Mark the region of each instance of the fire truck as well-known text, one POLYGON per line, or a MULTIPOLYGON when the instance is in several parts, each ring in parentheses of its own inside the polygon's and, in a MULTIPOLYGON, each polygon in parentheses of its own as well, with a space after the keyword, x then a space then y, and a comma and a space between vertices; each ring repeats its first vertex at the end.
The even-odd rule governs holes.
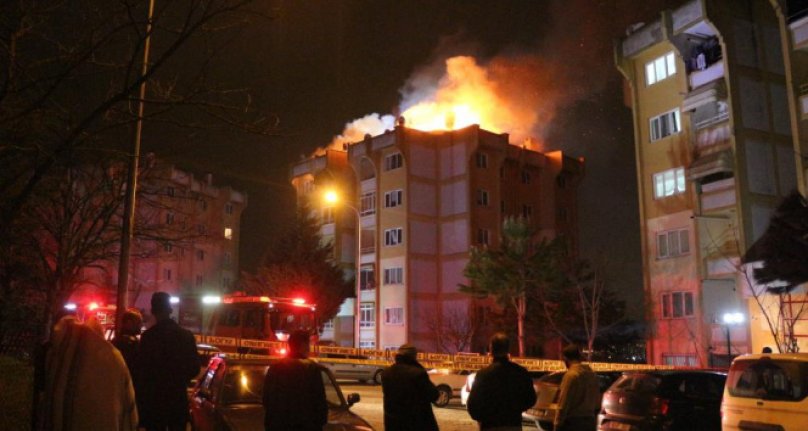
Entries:
POLYGON ((291 332, 301 329, 312 333, 311 345, 316 345, 317 339, 316 305, 309 303, 300 298, 285 298, 262 296, 233 295, 221 298, 221 303, 217 304, 209 323, 208 329, 205 333, 205 341, 218 347, 226 352, 236 352, 245 354, 286 355, 286 342, 291 332))

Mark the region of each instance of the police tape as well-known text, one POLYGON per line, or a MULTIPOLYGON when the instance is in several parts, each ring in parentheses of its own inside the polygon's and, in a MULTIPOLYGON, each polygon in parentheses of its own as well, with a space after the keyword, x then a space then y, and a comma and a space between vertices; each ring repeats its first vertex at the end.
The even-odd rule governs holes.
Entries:
MULTIPOLYGON (((198 345, 205 344, 218 348, 222 354, 234 353, 244 358, 265 359, 281 356, 280 352, 287 347, 285 342, 202 335, 194 334, 198 345)), ((361 365, 391 365, 394 361, 396 350, 382 350, 347 347, 314 345, 312 349, 313 355, 312 359, 322 362, 343 363, 361 365)), ((418 352, 417 357, 424 367, 445 369, 457 371, 475 371, 487 366, 491 361, 491 357, 473 353, 462 352, 457 354, 418 352)), ((531 371, 562 371, 566 369, 564 361, 525 357, 511 357, 512 361, 531 371)), ((665 370, 678 368, 674 366, 620 363, 589 362, 589 365, 596 371, 665 370)), ((218 353, 205 350, 205 354, 218 353)))

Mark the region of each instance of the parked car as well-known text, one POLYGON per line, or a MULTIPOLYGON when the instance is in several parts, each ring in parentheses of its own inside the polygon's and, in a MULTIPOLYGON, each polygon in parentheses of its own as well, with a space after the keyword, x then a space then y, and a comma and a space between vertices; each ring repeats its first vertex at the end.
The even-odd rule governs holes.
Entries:
POLYGON ((470 374, 470 370, 433 369, 428 371, 430 379, 437 388, 440 394, 439 397, 433 404, 439 407, 444 407, 448 405, 452 398, 460 398, 461 390, 466 383, 467 376, 470 374))
POLYGON ((380 385, 382 380, 382 371, 388 366, 385 364, 357 363, 360 361, 367 361, 368 358, 364 356, 337 354, 321 354, 319 357, 315 358, 318 362, 328 368, 335 375, 337 379, 351 380, 355 380, 361 383, 371 382, 380 385))
MULTIPOLYGON (((278 359, 238 359, 219 356, 211 359, 204 375, 193 390, 190 400, 190 408, 192 428, 196 431, 243 431, 264 429, 264 409, 262 403, 264 379, 267 371, 278 359)), ((328 424, 324 427, 324 431, 344 430, 365 431, 374 429, 365 420, 349 410, 351 406, 360 400, 359 395, 354 393, 345 398, 332 373, 327 368, 322 367, 322 375, 329 410, 328 415, 328 424)))
POLYGON ((684 370, 668 370, 670 371, 626 372, 604 393, 598 423, 598 430, 629 430, 690 431, 694 430, 707 431, 721 429, 720 406, 722 393, 726 378, 726 373, 714 371, 684 370))
MULTIPOLYGON (((533 406, 522 414, 523 419, 534 423, 539 430, 548 431, 553 430, 553 424, 558 408, 559 391, 561 382, 566 371, 559 371, 544 375, 533 383, 537 394, 537 401, 533 406)), ((596 371, 601 395, 623 374, 619 371, 596 371)))
POLYGON ((730 368, 721 406, 723 430, 739 430, 743 429, 792 431, 808 429, 808 353, 796 353, 794 354, 761 354, 740 356, 733 361, 730 368))

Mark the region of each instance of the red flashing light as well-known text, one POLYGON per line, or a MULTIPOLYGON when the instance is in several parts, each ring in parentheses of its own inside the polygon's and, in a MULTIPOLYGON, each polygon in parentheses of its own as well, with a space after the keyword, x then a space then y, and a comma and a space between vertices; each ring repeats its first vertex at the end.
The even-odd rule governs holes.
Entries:
POLYGON ((279 350, 279 354, 282 356, 286 356, 287 354, 287 350, 286 348, 282 348, 279 350))
POLYGON ((304 299, 300 298, 296 298, 292 300, 293 303, 297 305, 305 305, 306 301, 304 299))

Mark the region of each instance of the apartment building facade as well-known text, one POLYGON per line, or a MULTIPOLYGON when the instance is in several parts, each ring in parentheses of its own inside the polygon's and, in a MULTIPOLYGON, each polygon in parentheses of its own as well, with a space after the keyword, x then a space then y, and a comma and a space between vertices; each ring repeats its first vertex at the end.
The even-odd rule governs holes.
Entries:
POLYGON ((766 0, 692 0, 673 10, 664 10, 658 20, 635 28, 615 46, 616 65, 627 83, 626 102, 633 110, 647 316, 649 324, 648 359, 657 364, 704 366, 721 366, 735 355, 759 350, 766 345, 772 345, 766 322, 751 292, 747 274, 740 266, 740 256, 764 233, 774 209, 802 180, 800 161, 795 156, 795 137, 781 25, 771 3, 766 0), (745 323, 731 326, 721 319, 727 313, 742 313, 745 323))
POLYGON ((452 131, 426 132, 406 127, 401 118, 395 129, 347 146, 344 151, 328 151, 326 155, 305 160, 292 167, 291 179, 300 200, 309 200, 311 207, 322 213, 324 239, 334 241, 339 260, 355 273, 357 257, 360 276, 356 302, 347 302, 341 314, 323 335, 324 340, 332 337, 337 344, 380 349, 395 348, 404 343, 414 343, 424 349, 446 350, 437 339, 450 318, 469 315, 475 306, 469 296, 459 291, 459 284, 467 282, 462 274, 472 246, 497 246, 502 219, 510 215, 524 215, 543 236, 565 235, 573 246, 577 243, 577 187, 583 175, 583 160, 570 157, 559 151, 544 153, 508 144, 508 134, 496 134, 474 126, 452 131), (322 195, 325 190, 336 190, 355 211, 345 205, 323 203, 322 195))
MULTIPOLYGON (((211 173, 200 177, 156 158, 153 154, 148 154, 143 161, 136 212, 135 240, 132 244, 128 304, 144 311, 149 311, 151 294, 156 291, 163 291, 183 300, 174 308, 180 321, 187 314, 190 319, 201 319, 199 299, 204 295, 217 295, 229 291, 237 280, 239 260, 240 217, 247 204, 247 195, 228 186, 214 185, 211 173)), ((86 302, 90 299, 103 303, 115 304, 118 276, 116 261, 99 263, 98 268, 88 268, 83 271, 83 282, 73 296, 74 302, 86 302)), ((183 322, 189 327, 199 327, 200 321, 183 322)))

